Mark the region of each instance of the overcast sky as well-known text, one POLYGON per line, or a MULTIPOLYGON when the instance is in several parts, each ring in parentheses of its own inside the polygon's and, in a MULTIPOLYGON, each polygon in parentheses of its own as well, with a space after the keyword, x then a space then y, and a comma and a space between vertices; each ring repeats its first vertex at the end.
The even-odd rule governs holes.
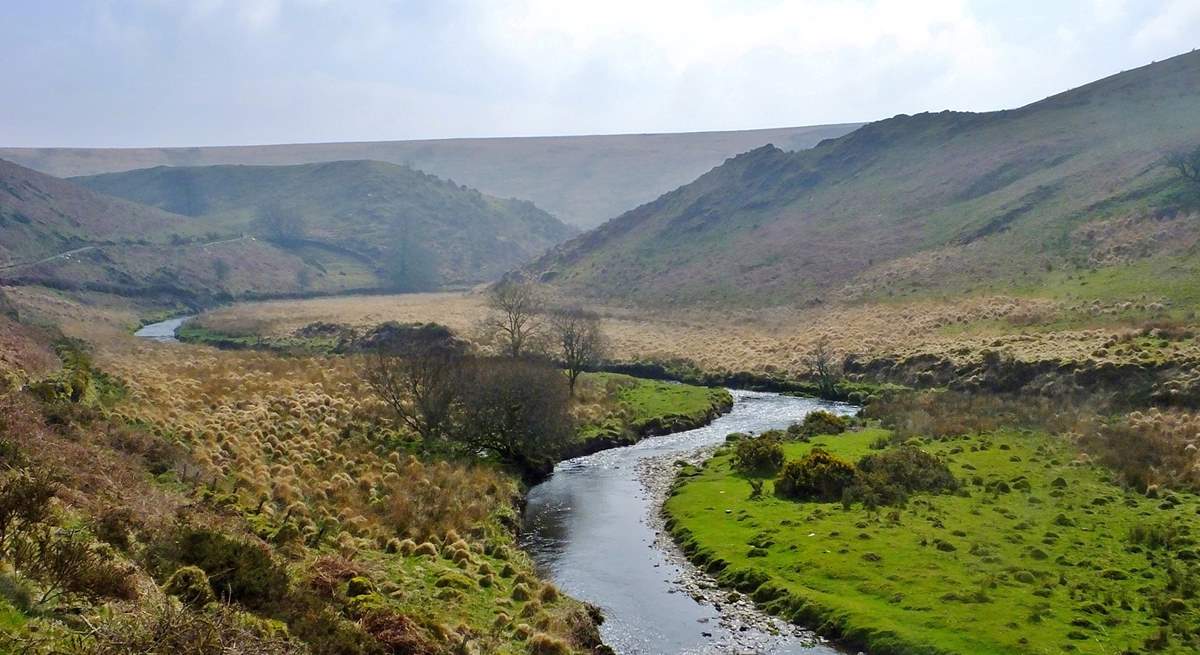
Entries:
POLYGON ((1200 47, 1200 0, 796 0, 516 0, 73 0, 0 0, 0 59, 4 80, 0 94, 0 146, 167 146, 742 129, 870 120, 931 109, 987 110, 1015 107, 1070 87, 1200 47))

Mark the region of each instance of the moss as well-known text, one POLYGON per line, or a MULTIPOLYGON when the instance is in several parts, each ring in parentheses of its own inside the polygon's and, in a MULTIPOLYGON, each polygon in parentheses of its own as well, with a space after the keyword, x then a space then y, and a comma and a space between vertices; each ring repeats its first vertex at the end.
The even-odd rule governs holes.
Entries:
POLYGON ((353 598, 368 595, 374 593, 375 587, 370 579, 362 576, 354 576, 347 583, 346 597, 353 598))
POLYGON ((178 598, 184 603, 194 607, 202 607, 216 599, 207 575, 201 568, 194 566, 183 566, 172 573, 163 586, 163 592, 178 598))

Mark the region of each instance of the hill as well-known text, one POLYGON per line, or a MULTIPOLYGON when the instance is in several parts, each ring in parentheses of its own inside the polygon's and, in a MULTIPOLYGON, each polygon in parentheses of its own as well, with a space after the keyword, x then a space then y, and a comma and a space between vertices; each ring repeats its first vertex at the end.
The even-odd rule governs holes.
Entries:
POLYGON ((695 133, 427 140, 191 148, 88 149, 84 148, 0 148, 0 157, 58 177, 83 176, 159 166, 196 166, 226 164, 285 165, 344 160, 372 160, 401 164, 462 183, 492 195, 528 199, 570 224, 589 228, 697 177, 730 156, 772 142, 786 149, 806 149, 825 139, 842 135, 858 126, 847 124, 758 130, 695 133))
POLYGON ((1015 110, 981 113, 947 112, 896 117, 869 125, 800 153, 765 146, 732 158, 700 178, 561 246, 526 269, 572 292, 644 303, 777 305, 810 305, 846 298, 877 298, 962 292, 1045 284, 1054 271, 1128 264, 1150 257, 1188 257, 1196 240, 1196 222, 1187 217, 1197 205, 1185 182, 1162 163, 1165 152, 1200 144, 1200 53, 1191 53, 1111 77, 1015 110))
POLYGON ((398 288, 427 288, 444 284, 468 284, 489 280, 529 260, 573 234, 573 230, 527 201, 495 198, 404 166, 371 161, 343 161, 291 166, 260 166, 164 167, 72 179, 77 183, 96 191, 197 218, 243 232, 257 232, 285 247, 322 247, 374 264, 398 288))
POLYGON ((228 299, 337 293, 354 290, 413 289, 484 281, 532 257, 571 233, 571 229, 527 202, 497 199, 404 167, 373 162, 343 162, 297 167, 225 167, 193 170, 164 168, 87 182, 113 191, 126 186, 130 196, 142 197, 164 209, 105 194, 7 162, 0 162, 0 278, 6 284, 39 284, 63 289, 96 291, 195 306, 228 299), (187 207, 181 196, 200 204, 187 207), (196 212, 201 203, 209 213, 196 212))
POLYGON ((162 233, 178 228, 185 221, 183 217, 96 193, 62 180, 26 169, 0 159, 0 267, 7 267, 52 256, 97 242, 128 240, 150 233, 162 233))

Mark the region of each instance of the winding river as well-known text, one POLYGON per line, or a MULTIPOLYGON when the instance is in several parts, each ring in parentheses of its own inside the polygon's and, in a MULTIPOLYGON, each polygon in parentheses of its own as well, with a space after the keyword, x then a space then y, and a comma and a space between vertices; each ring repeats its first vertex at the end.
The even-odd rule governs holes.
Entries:
MULTIPOLYGON (((756 433, 786 427, 817 408, 848 414, 858 408, 848 405, 760 392, 732 391, 736 402, 731 412, 702 428, 645 440, 635 445, 606 451, 560 463, 549 480, 534 487, 528 495, 522 544, 536 561, 540 572, 572 596, 599 606, 606 619, 601 629, 605 641, 620 655, 717 655, 750 653, 765 655, 836 655, 838 651, 793 626, 758 615, 743 601, 740 613, 692 598, 706 585, 704 576, 693 569, 663 535, 657 515, 660 493, 672 471, 671 462, 722 442, 730 432, 756 433), (744 620, 748 613, 756 620, 744 620)), ((189 317, 180 317, 142 327, 135 335, 159 341, 175 341, 175 332, 189 317)))
POLYGON ((663 537, 657 517, 658 496, 650 490, 664 480, 646 479, 671 475, 669 462, 723 441, 728 432, 754 433, 786 427, 817 408, 845 414, 858 409, 848 405, 767 393, 733 391, 736 402, 731 412, 703 428, 645 440, 632 446, 609 450, 560 463, 550 479, 529 491, 522 542, 543 574, 570 595, 600 607, 606 619, 601 629, 605 641, 620 655, 760 653, 764 655, 829 654, 840 652, 783 622, 730 620, 729 607, 724 613, 711 603, 695 601, 697 573, 663 537))

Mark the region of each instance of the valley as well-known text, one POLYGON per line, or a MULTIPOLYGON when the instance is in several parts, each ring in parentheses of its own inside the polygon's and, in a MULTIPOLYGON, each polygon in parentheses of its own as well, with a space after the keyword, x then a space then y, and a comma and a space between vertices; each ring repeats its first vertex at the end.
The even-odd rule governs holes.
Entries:
POLYGON ((1192 653, 1200 646, 1200 56, 1195 50, 1113 75, 1010 110, 929 112, 869 122, 730 132, 175 148, 0 148, 0 651, 33 655, 398 655, 915 654, 1192 653))

